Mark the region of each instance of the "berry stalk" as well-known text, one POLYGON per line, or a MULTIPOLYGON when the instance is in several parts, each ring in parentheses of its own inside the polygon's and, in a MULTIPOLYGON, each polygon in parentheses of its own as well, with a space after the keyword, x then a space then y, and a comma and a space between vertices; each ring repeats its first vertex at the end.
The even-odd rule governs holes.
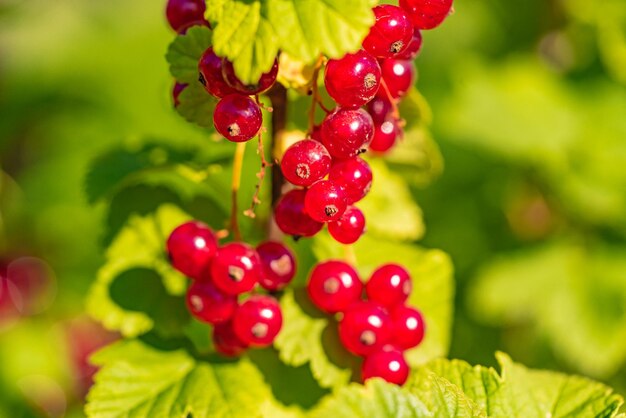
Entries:
POLYGON ((241 142, 236 144, 236 147, 233 164, 233 169, 231 187, 231 205, 230 228, 236 241, 241 241, 242 238, 238 222, 238 192, 240 188, 241 180, 241 174, 243 165, 243 161, 245 152, 246 142, 241 142))

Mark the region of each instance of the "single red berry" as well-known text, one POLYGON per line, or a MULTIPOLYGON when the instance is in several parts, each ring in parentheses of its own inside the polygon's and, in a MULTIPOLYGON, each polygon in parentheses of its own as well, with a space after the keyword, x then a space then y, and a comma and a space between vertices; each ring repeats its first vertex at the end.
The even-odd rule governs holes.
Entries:
POLYGON ((361 356, 366 356, 380 350, 385 345, 390 341, 391 335, 391 324, 389 316, 385 310, 379 305, 373 302, 356 302, 346 310, 339 324, 339 336, 342 343, 346 349, 354 354, 361 356))
POLYGON ((344 189, 346 195, 346 199, 349 204, 355 203, 360 200, 368 194, 371 188, 373 176, 369 164, 363 159, 357 157, 352 159, 340 160, 333 164, 329 173, 329 179, 337 184, 344 189))
POLYGON ((254 95, 262 93, 270 89, 274 84, 276 80, 278 72, 278 61, 276 58, 270 70, 262 75, 257 83, 248 85, 241 82, 235 73, 234 67, 231 61, 225 59, 222 66, 222 72, 224 79, 228 85, 235 89, 239 93, 247 95, 254 95))
MULTIPOLYGON (((402 97, 407 93, 414 84, 417 76, 417 71, 414 62, 410 60, 387 59, 382 61, 381 66, 385 82, 390 95, 395 99, 402 97)), ((382 87, 378 94, 378 95, 387 99, 387 93, 382 87)))
POLYGON ((376 59, 364 50, 361 50, 353 54, 348 54, 340 59, 332 59, 328 61, 325 72, 325 85, 328 93, 340 106, 347 107, 358 107, 364 105, 374 97, 379 88, 380 84, 381 72, 380 67, 376 59))
POLYGON ((216 351, 220 354, 227 357, 237 357, 244 353, 248 346, 249 345, 245 343, 235 334, 232 321, 217 324, 213 329, 213 340, 216 351))
POLYGON ((263 347, 271 344, 281 329, 283 320, 281 310, 277 301, 273 297, 262 295, 254 295, 247 300, 236 310, 233 320, 233 326, 236 335, 245 343, 255 347, 263 347))
POLYGON ((371 378, 381 378, 390 383, 402 386, 408 378, 409 372, 409 367, 402 352, 397 350, 389 349, 378 351, 366 357, 362 365, 362 380, 364 382, 371 378))
POLYGON ((187 291, 186 300, 188 308, 194 317, 201 321, 215 324, 227 321, 232 317, 237 307, 237 300, 235 296, 231 295, 227 295, 222 292, 209 280, 204 282, 194 282, 187 291))
POLYGON ((177 270, 190 277, 196 279, 201 278, 208 268, 217 251, 218 244, 213 232, 208 226, 200 222, 195 221, 191 221, 178 226, 170 235, 167 241, 167 250, 172 264, 177 270))
POLYGON ((312 139, 307 139, 297 142, 290 146, 285 152, 281 161, 281 169, 286 179, 294 185, 303 186, 309 186, 325 177, 329 172, 332 160, 330 155, 324 145, 317 141, 312 139))
POLYGON ((444 21, 451 11, 453 0, 400 0, 399 3, 400 7, 404 9, 408 15, 414 27, 418 29, 432 29, 438 26, 444 21))
POLYGON ((412 38, 407 48, 395 57, 396 59, 409 60, 414 60, 417 56, 421 50, 423 43, 423 38, 420 30, 415 27, 412 38))
POLYGON ((391 311, 391 317, 393 334, 391 342, 397 349, 406 350, 418 346, 423 340, 425 332, 425 323, 421 312, 408 306, 403 305, 397 307, 391 311))
POLYGON ((296 261, 291 251, 283 243, 272 241, 265 241, 255 248, 261 260, 262 270, 262 274, 259 282, 262 287, 270 291, 275 291, 284 289, 294 278, 296 271, 296 261))
POLYGON ((172 95, 174 106, 177 107, 180 105, 179 97, 183 90, 187 88, 188 85, 186 84, 176 82, 174 85, 172 92, 172 95))
POLYGON ((311 272, 307 286, 307 291, 312 302, 321 310, 327 313, 335 313, 344 311, 353 304, 359 301, 363 290, 363 285, 356 271, 348 264, 342 261, 330 260, 316 265, 311 272))
POLYGON ((375 125, 381 124, 388 120, 392 109, 392 105, 388 98, 386 94, 379 94, 385 92, 378 90, 381 92, 373 99, 367 105, 367 110, 371 117, 375 125))
POLYGON ((353 206, 349 206, 340 219, 334 222, 329 222, 328 227, 329 232, 334 239, 343 244, 351 244, 356 242, 364 232, 365 228, 365 217, 360 209, 353 206))
POLYGON ((259 257, 255 249, 244 243, 236 242, 232 242, 221 247, 218 251, 211 265, 211 278, 218 289, 227 294, 232 295, 238 295, 250 291, 259 281, 261 273, 261 265, 259 257))
POLYGON ((402 52, 408 45, 411 39, 413 32, 413 28, 406 12, 399 7, 385 4, 373 8, 376 20, 374 25, 363 42, 363 48, 372 55, 378 58, 391 58, 402 52))
POLYGON ((175 31, 180 33, 186 31, 187 28, 194 25, 208 25, 204 17, 206 6, 205 0, 168 0, 166 8, 166 16, 170 25, 175 31))
POLYGON ((371 117, 364 109, 353 109, 339 108, 325 117, 321 127, 322 141, 331 155, 332 156, 339 159, 352 158, 362 152, 367 145, 372 140, 374 133, 374 125, 371 117))
POLYGON ((347 206, 346 195, 345 190, 335 183, 329 180, 323 180, 314 184, 307 190, 305 198, 305 211, 310 217, 319 222, 328 222, 337 220, 342 216, 345 211, 347 206))
POLYGON ((221 99, 216 106, 213 117, 215 128, 220 134, 230 141, 235 142, 244 142, 249 140, 255 136, 260 130, 262 123, 262 113, 257 103, 247 96, 236 94, 231 94, 221 99))
POLYGON ((311 218, 305 211, 305 204, 306 190, 296 189, 290 191, 283 195, 277 203, 274 212, 274 218, 278 226, 284 234, 300 237, 311 237, 320 231, 323 227, 323 223, 317 221, 311 218))
POLYGON ((380 125, 375 125, 375 131, 373 140, 369 145, 370 150, 376 153, 384 154, 392 148, 401 132, 395 120, 391 119, 380 125))
POLYGON ((199 81, 203 85, 207 92, 216 97, 221 98, 231 94, 236 93, 236 90, 229 86, 224 79, 222 73, 222 58, 215 54, 212 47, 209 47, 203 54, 198 64, 199 74, 199 81))
POLYGON ((408 271, 401 266, 396 264, 386 264, 375 270, 366 285, 366 292, 369 300, 374 301, 389 309, 391 309, 402 304, 406 301, 412 290, 412 283, 408 271))

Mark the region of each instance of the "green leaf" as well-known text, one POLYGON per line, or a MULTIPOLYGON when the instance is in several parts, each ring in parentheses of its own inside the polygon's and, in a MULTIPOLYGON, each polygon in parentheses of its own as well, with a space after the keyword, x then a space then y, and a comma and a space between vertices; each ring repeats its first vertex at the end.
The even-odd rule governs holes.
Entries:
POLYGON ((188 281, 171 267, 164 253, 164 244, 169 233, 178 225, 189 218, 177 208, 170 205, 160 206, 153 216, 140 217, 135 215, 120 232, 106 252, 106 262, 100 269, 87 297, 87 310, 92 317, 101 322, 108 329, 121 332, 125 336, 132 337, 148 332, 155 327, 167 335, 176 334, 188 318, 183 298, 178 296, 183 295, 188 281), (135 298, 137 292, 141 292, 142 298, 135 298))
POLYGON ((371 0, 311 0, 305 1, 283 0, 233 0, 226 2, 213 0, 217 10, 210 13, 210 19, 219 20, 213 34, 215 52, 232 60, 236 74, 245 83, 255 83, 263 73, 269 71, 279 50, 284 50, 294 58, 308 64, 313 63, 321 53, 334 59, 340 57, 346 53, 358 50, 374 21, 374 17, 371 8, 375 2, 371 0))
POLYGON ((205 51, 212 43, 212 33, 210 29, 204 26, 195 26, 190 28, 185 34, 177 36, 175 40, 169 46, 166 58, 170 66, 170 73, 178 82, 188 84, 198 84, 198 64, 201 57, 205 51))
MULTIPOLYGON (((397 263, 406 267, 411 274, 413 285, 413 289, 408 302, 419 309, 424 315, 426 326, 426 335, 420 346, 405 353, 411 366, 417 366, 439 357, 445 357, 449 349, 454 295, 453 268, 450 258, 440 250, 428 250, 415 246, 379 240, 366 234, 353 246, 361 279, 365 282, 373 270, 386 263, 397 263)), ((318 260, 335 259, 343 259, 345 249, 326 234, 318 234, 314 240, 314 252, 318 260)))
POLYGON ((138 341, 125 341, 109 346, 92 357, 92 361, 102 368, 95 376, 95 384, 88 396, 86 411, 88 417, 107 418, 127 417, 131 418, 178 417, 211 418, 215 417, 244 418, 259 417, 261 405, 271 399, 271 393, 264 381, 262 375, 248 359, 243 358, 235 362, 208 362, 195 360, 182 350, 166 352, 154 349, 138 341))
POLYGON ((380 160, 369 160, 374 176, 371 192, 357 205, 364 213, 367 220, 367 230, 371 234, 384 239, 403 240, 409 241, 421 238, 424 233, 424 227, 421 210, 413 199, 406 183, 401 177, 394 173, 380 160))
POLYGON ((353 384, 339 390, 335 395, 329 397, 311 414, 312 418, 325 418, 329 417, 338 418, 421 418, 433 416, 424 404, 415 396, 392 384, 387 383, 379 379, 371 379, 364 385, 353 384))
POLYGON ((422 94, 413 86, 402 99, 398 105, 401 117, 405 120, 406 124, 405 129, 410 130, 415 128, 429 126, 432 122, 433 115, 430 106, 422 94))
POLYGON ((467 396, 463 392, 460 388, 449 381, 430 372, 429 374, 420 378, 420 387, 407 388, 409 392, 414 394, 421 399, 432 413, 435 417, 466 418, 487 418, 487 415, 467 396))
POLYGON ((189 84, 179 95, 179 104, 176 108, 176 111, 189 122, 194 123, 204 128, 214 130, 213 117, 214 110, 217 103, 216 99, 207 92, 200 83, 196 81, 189 84))
POLYGON ((355 358, 348 353, 339 342, 336 324, 325 316, 320 315, 310 303, 308 297, 303 290, 297 291, 298 299, 293 291, 286 292, 280 303, 285 320, 282 329, 275 342, 280 358, 284 363, 296 367, 309 363, 313 375, 322 387, 333 387, 343 385, 349 382, 352 375, 352 368, 357 363, 355 358))
POLYGON ((402 137, 385 157, 385 161, 392 172, 401 176, 412 185, 419 187, 425 187, 442 174, 444 167, 444 161, 438 146, 426 129, 416 127, 405 131, 402 137))

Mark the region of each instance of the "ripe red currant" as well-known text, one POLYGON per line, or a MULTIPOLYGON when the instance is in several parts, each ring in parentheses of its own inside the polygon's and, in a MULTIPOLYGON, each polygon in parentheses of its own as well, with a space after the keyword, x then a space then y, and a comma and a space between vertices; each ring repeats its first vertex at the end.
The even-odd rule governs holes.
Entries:
POLYGON ((217 324, 213 329, 213 333, 212 337, 216 351, 220 354, 227 357, 236 357, 241 355, 248 348, 248 344, 245 343, 235 334, 232 321, 217 324))
POLYGON ((206 6, 205 0, 168 0, 166 8, 166 16, 170 25, 175 31, 180 33, 186 31, 187 28, 194 25, 208 25, 204 17, 206 6))
POLYGON ((368 148, 374 152, 384 154, 392 148, 401 132, 395 120, 390 119, 379 125, 375 126, 375 130, 374 137, 368 148))
POLYGON ((170 235, 167 241, 167 250, 172 264, 177 270, 190 277, 196 279, 201 278, 208 268, 217 251, 217 241, 211 229, 206 225, 200 222, 195 221, 191 221, 178 226, 170 235))
POLYGON ((414 27, 420 29, 432 29, 440 25, 450 13, 451 11, 453 0, 399 0, 400 7, 404 9, 408 15, 414 27))
POLYGON ((210 323, 215 324, 227 321, 232 317, 237 307, 237 300, 235 296, 225 294, 215 287, 211 281, 195 282, 189 287, 186 297, 187 306, 190 311, 198 320, 210 323))
POLYGON ((311 218, 319 222, 326 222, 338 220, 343 214, 347 206, 345 190, 335 183, 329 180, 323 180, 314 184, 307 190, 305 198, 305 210, 311 218))
POLYGON ((229 86, 224 79, 222 73, 222 58, 215 54, 212 47, 209 47, 203 54, 198 64, 199 74, 199 80, 203 85, 208 93, 216 97, 221 98, 230 94, 236 93, 236 90, 229 86))
POLYGON ((262 74, 258 82, 255 84, 248 85, 241 82, 236 76, 232 62, 225 59, 222 65, 222 72, 224 79, 228 85, 235 89, 239 93, 247 95, 254 95, 262 93, 270 89, 274 84, 276 80, 278 72, 278 61, 276 58, 271 69, 266 73, 262 74))
POLYGON ((236 335, 245 343, 255 347, 263 347, 271 344, 281 329, 283 320, 281 310, 277 301, 273 298, 269 296, 259 295, 254 295, 247 300, 236 310, 233 320, 233 326, 236 335))
POLYGON ((355 156, 362 152, 368 143, 372 140, 374 133, 374 125, 371 117, 364 109, 352 109, 340 108, 326 116, 321 127, 322 141, 331 155, 336 158, 341 159, 350 158, 355 156))
POLYGON ((375 270, 366 285, 366 292, 369 300, 374 301, 389 309, 391 309, 404 303, 412 291, 412 284, 410 276, 407 270, 396 264, 386 264, 375 270))
POLYGON ((374 97, 379 88, 380 84, 381 71, 378 63, 375 58, 365 51, 361 50, 353 54, 348 54, 340 59, 330 59, 326 67, 325 74, 325 85, 328 93, 340 106, 349 107, 358 107, 364 105, 374 97))
POLYGON ((390 349, 378 351, 366 357, 362 365, 362 380, 364 382, 371 378, 381 378, 388 382, 402 386, 406 381, 409 374, 409 367, 402 352, 397 350, 390 349))
POLYGON ((376 20, 374 25, 363 42, 363 48, 372 55, 378 58, 390 58, 403 51, 408 45, 411 39, 413 32, 413 28, 406 12, 399 7, 391 5, 380 5, 373 8, 376 20))
MULTIPOLYGON (((417 73, 414 62, 409 60, 387 59, 382 61, 381 66, 383 75, 388 91, 392 98, 399 98, 404 96, 414 84, 416 79, 417 73)), ((382 87, 378 94, 378 95, 387 99, 387 93, 382 87)))
POLYGON ((417 56, 421 50, 423 43, 423 38, 420 30, 416 28, 414 30, 412 38, 407 48, 395 57, 396 59, 409 60, 414 60, 417 56))
POLYGON ((262 124, 262 113, 257 103, 247 96, 236 94, 231 94, 221 99, 216 106, 213 117, 215 128, 220 134, 230 141, 235 142, 244 142, 249 140, 259 132, 262 124))
POLYGON ((344 311, 353 304, 359 301, 363 290, 363 285, 356 271, 347 263, 340 261, 330 260, 316 265, 311 272, 307 288, 308 293, 311 300, 319 309, 327 313, 335 313, 344 311))
MULTIPOLYGON (((371 101, 367 105, 367 110, 371 117, 375 125, 381 124, 388 120, 390 113, 392 109, 392 105, 386 94, 379 94, 371 101)), ((385 93, 382 90, 381 93, 385 93)))
POLYGON ((346 199, 349 204, 359 201, 369 193, 372 183, 373 176, 369 164, 361 158, 357 157, 352 159, 340 160, 332 165, 329 175, 329 180, 333 181, 345 190, 346 199))
POLYGON ((295 259, 292 253, 284 244, 273 241, 267 241, 260 244, 256 249, 261 260, 262 270, 262 274, 259 282, 262 287, 270 291, 276 291, 284 289, 290 283, 294 277, 296 272, 296 264, 295 259))
POLYGON ((356 302, 344 312, 344 315, 339 324, 339 336, 342 343, 346 349, 354 354, 362 356, 366 356, 380 350, 386 344, 390 341, 391 335, 391 326, 390 319, 386 311, 378 304, 371 302, 356 302))
POLYGON ((393 334, 391 342, 397 349, 406 350, 418 346, 423 340, 425 332, 425 325, 423 317, 419 311, 408 306, 402 306, 397 307, 391 311, 391 317, 393 334))
POLYGON ((285 152, 281 161, 281 170, 287 180, 293 184, 300 186, 309 186, 325 177, 327 175, 331 165, 332 159, 324 145, 317 141, 312 139, 307 139, 297 142, 290 146, 285 152))
POLYGON ((177 107, 180 105, 179 97, 183 90, 187 88, 187 86, 189 85, 176 82, 174 85, 172 92, 172 95, 174 106, 177 107))
POLYGON ((281 197, 277 203, 274 212, 274 218, 278 226, 284 234, 300 237, 311 237, 320 231, 324 224, 311 218, 305 211, 305 204, 306 190, 295 189, 290 191, 281 197))
POLYGON ((256 251, 246 243, 234 242, 225 245, 220 248, 217 253, 211 264, 211 278, 218 289, 227 294, 232 295, 238 295, 250 291, 259 281, 261 273, 261 265, 259 257, 256 251))
POLYGON ((360 209, 350 205, 346 210, 340 219, 334 222, 329 222, 328 227, 329 232, 334 239, 343 244, 351 244, 357 241, 365 231, 365 217, 360 209))

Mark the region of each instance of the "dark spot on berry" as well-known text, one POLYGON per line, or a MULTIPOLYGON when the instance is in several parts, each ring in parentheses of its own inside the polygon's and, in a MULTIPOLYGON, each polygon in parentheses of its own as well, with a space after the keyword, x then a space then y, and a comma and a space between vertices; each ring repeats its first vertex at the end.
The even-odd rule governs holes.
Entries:
POLYGON ((231 280, 238 283, 242 281, 245 274, 244 270, 240 267, 232 265, 228 267, 228 275, 231 280))
POLYGON ((270 267, 272 271, 279 275, 284 275, 288 273, 292 270, 292 265, 291 260, 289 256, 285 254, 278 259, 270 261, 270 267))
POLYGON ((296 175, 300 178, 304 179, 308 179, 310 177, 311 171, 309 165, 304 163, 301 163, 296 166, 296 175))
POLYGON ((241 133, 241 129, 237 123, 232 123, 234 124, 229 125, 227 129, 230 136, 235 137, 239 136, 241 133))
POLYGON ((369 89, 375 86, 376 84, 376 78, 374 74, 370 73, 368 73, 364 78, 364 84, 365 88, 369 89))
POLYGON ((268 332, 268 325, 264 323, 257 323, 252 327, 251 331, 253 335, 257 338, 263 338, 267 336, 268 332))
POLYGON ((359 339, 360 343, 366 346, 371 346, 375 344, 376 342, 376 336, 374 332, 370 330, 366 330, 361 334, 359 339))
POLYGON ((391 43, 390 52, 391 52, 395 54, 401 51, 404 45, 405 44, 401 41, 397 41, 392 44, 391 43))
POLYGON ((340 287, 340 282, 337 278, 333 277, 324 282, 324 292, 328 294, 336 294, 340 287))
POLYGON ((200 83, 204 86, 206 86, 206 80, 202 73, 200 71, 199 76, 199 78, 198 79, 200 83))
POLYGON ((367 149, 365 148, 363 148, 357 151, 357 155, 363 154, 367 152, 367 149))
POLYGON ((331 217, 339 212, 339 211, 335 205, 327 205, 324 210, 325 213, 327 217, 331 217))

